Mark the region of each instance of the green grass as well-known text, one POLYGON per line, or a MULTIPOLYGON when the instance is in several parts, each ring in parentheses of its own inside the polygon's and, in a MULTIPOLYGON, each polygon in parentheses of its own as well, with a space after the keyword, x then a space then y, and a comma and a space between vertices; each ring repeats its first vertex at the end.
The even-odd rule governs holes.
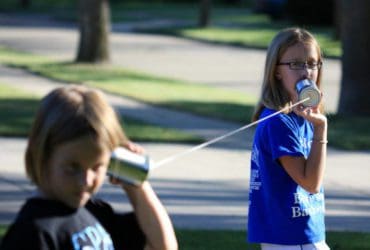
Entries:
MULTIPOLYGON (((180 249, 185 250, 223 250, 227 249, 234 250, 245 250, 260 249, 259 244, 254 244, 246 243, 246 231, 218 230, 198 230, 176 229, 176 233, 180 249)), ((327 232, 327 242, 332 250, 361 250, 370 249, 370 233, 342 232, 327 232)), ((7 229, 6 225, 0 225, 0 242, 7 229)))
MULTIPOLYGON (((182 7, 177 9, 173 6, 167 6, 154 14, 148 10, 139 10, 127 12, 125 16, 134 13, 140 13, 148 18, 173 20, 175 25, 179 21, 187 21, 182 26, 176 25, 159 28, 138 28, 137 31, 144 32, 166 34, 186 38, 221 44, 239 46, 249 48, 255 48, 266 49, 277 32, 286 27, 298 26, 290 22, 278 20, 271 20, 268 15, 253 13, 249 8, 243 7, 242 8, 232 7, 227 8, 216 6, 212 9, 211 22, 211 26, 204 28, 197 27, 198 9, 189 7, 182 7), (178 17, 168 16, 168 12, 172 14, 179 12, 180 8, 181 10, 178 17), (186 17, 183 17, 184 13, 188 13, 186 17)), ((333 27, 320 27, 310 26, 304 27, 312 32, 317 39, 323 51, 325 57, 331 57, 338 58, 342 55, 341 42, 333 37, 334 31, 333 27)), ((125 9, 121 7, 116 10, 117 11, 125 9)), ((135 16, 140 17, 140 15, 135 16)))
MULTIPOLYGON (((131 1, 117 2, 111 2, 111 16, 112 22, 121 22, 125 23, 146 21, 152 23, 158 20, 167 20, 168 26, 158 29, 154 29, 151 27, 138 29, 137 31, 167 34, 214 43, 266 49, 271 40, 276 33, 284 27, 298 26, 290 22, 279 20, 273 20, 267 15, 254 13, 250 7, 250 3, 245 3, 233 6, 231 5, 226 6, 218 3, 212 5, 211 18, 211 25, 206 28, 201 28, 197 27, 199 12, 199 3, 166 3, 159 1, 143 2, 131 1)), ((33 0, 29 12, 34 13, 45 13, 50 14, 59 19, 75 21, 78 13, 75 1, 69 0, 33 0)), ((333 38, 334 31, 333 27, 321 27, 309 26, 305 28, 310 30, 317 38, 325 56, 339 58, 342 53, 340 41, 333 38)), ((4 0, 0 6, 0 10, 19 10, 18 1, 4 0)))
POLYGON ((26 136, 28 133, 35 113, 40 99, 36 96, 5 85, 0 83, 0 121, 1 119, 0 128, 0 135, 5 136, 26 136))
POLYGON ((256 244, 252 244, 246 243, 246 231, 217 230, 195 230, 181 229, 177 229, 176 232, 180 249, 185 250, 232 250, 259 249, 259 246, 256 244))
MULTIPOLYGON (((238 92, 215 88, 207 86, 148 75, 143 73, 130 71, 109 65, 103 66, 83 64, 63 63, 48 58, 12 50, 0 47, 0 63, 24 68, 42 75, 62 81, 84 83, 118 94, 156 105, 187 111, 203 115, 241 123, 245 124, 250 122, 250 118, 256 102, 256 97, 247 96, 238 92)), ((328 137, 330 146, 347 150, 370 150, 370 118, 364 117, 357 117, 351 118, 334 115, 329 115, 329 133, 328 137)), ((165 134, 161 130, 153 133, 165 134)), ((139 131, 136 136, 142 136, 139 131)), ((29 100, 22 100, 28 103, 29 100)), ((15 118, 23 116, 17 115, 15 118)), ((149 133, 145 137, 149 138, 149 133)), ((25 105, 30 107, 33 105, 25 105)))
MULTIPOLYGON (((235 250, 256 249, 260 249, 259 244, 254 244, 246 243, 246 231, 238 231, 222 230, 218 231, 206 230, 176 230, 177 235, 180 247, 180 249, 189 250, 221 250, 230 249, 235 250)), ((332 250, 359 250, 370 249, 370 233, 339 232, 327 232, 327 242, 332 250)))
MULTIPOLYGON (((0 136, 9 136, 24 137, 28 135, 36 111, 40 101, 40 97, 18 89, 14 88, 0 82, 0 136)), ((126 117, 122 123, 129 138, 135 141, 169 142, 198 143, 202 141, 201 139, 195 136, 172 129, 164 128, 137 121, 126 117)))
POLYGON ((175 129, 171 129, 157 126, 146 123, 130 118, 124 118, 122 125, 128 137, 132 140, 136 142, 155 142, 160 143, 158 142, 173 143, 188 143, 197 144, 203 142, 204 140, 196 136, 186 133, 181 132, 175 129))
POLYGON ((328 115, 328 120, 329 124, 328 135, 329 146, 335 146, 342 149, 349 150, 370 150, 370 117, 357 117, 333 115, 328 115))
POLYGON ((66 63, 55 61, 42 57, 3 48, 0 47, 0 63, 18 67, 22 67, 44 76, 67 82, 84 83, 111 92, 132 98, 152 104, 191 112, 207 116, 238 122, 249 122, 257 97, 251 96, 235 91, 211 87, 203 85, 165 78, 158 77, 139 72, 129 71, 115 66, 107 65, 103 66, 99 65, 66 63))
MULTIPOLYGON (((161 33, 166 33, 182 37, 215 43, 233 45, 251 48, 255 48, 266 49, 275 35, 283 28, 290 27, 284 24, 278 24, 276 25, 270 25, 266 27, 257 26, 248 28, 242 27, 231 27, 226 28, 215 26, 203 29, 194 27, 190 28, 177 28, 157 29, 156 32, 161 33)), ((323 51, 325 57, 334 57, 339 58, 342 52, 340 42, 331 38, 330 28, 325 31, 312 29, 311 31, 317 39, 323 51)))

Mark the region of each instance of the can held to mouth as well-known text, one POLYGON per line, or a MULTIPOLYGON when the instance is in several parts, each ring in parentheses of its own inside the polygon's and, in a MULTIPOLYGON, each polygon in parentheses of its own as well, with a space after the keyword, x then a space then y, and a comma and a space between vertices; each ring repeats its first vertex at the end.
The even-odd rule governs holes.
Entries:
POLYGON ((321 100, 321 93, 320 91, 314 82, 308 79, 303 79, 305 80, 300 80, 296 85, 296 90, 298 94, 298 97, 299 101, 309 98, 310 99, 302 103, 303 106, 308 107, 317 107, 321 100))
POLYGON ((112 153, 110 162, 107 173, 110 176, 112 176, 132 185, 140 185, 148 178, 150 167, 152 163, 148 155, 142 155, 134 153, 122 147, 117 147, 112 153))

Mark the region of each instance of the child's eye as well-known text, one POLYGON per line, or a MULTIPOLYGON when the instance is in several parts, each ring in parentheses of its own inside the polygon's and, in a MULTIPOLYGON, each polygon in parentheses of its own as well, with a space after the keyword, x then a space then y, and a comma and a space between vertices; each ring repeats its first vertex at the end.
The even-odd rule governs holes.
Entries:
POLYGON ((107 169, 107 164, 99 164, 95 165, 92 169, 95 171, 101 171, 105 169, 106 167, 107 169))
POLYGON ((295 67, 300 66, 301 66, 305 64, 304 62, 291 62, 292 67, 293 66, 297 66, 295 67))
POLYGON ((79 167, 79 166, 72 164, 67 166, 64 169, 65 173, 67 173, 69 175, 76 175, 81 171, 79 167))
POLYGON ((290 64, 290 68, 293 69, 300 69, 304 68, 305 64, 305 62, 291 62, 290 64))

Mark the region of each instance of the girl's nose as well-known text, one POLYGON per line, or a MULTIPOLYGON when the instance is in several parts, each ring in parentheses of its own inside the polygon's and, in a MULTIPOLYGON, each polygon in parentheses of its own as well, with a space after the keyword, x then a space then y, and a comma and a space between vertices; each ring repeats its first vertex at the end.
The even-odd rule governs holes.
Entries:
POLYGON ((309 78, 310 72, 310 68, 309 70, 306 66, 304 69, 300 70, 301 77, 302 79, 307 78, 309 78))
POLYGON ((80 181, 79 181, 81 186, 86 187, 92 187, 95 181, 96 176, 95 172, 91 169, 88 169, 82 172, 80 177, 80 181))

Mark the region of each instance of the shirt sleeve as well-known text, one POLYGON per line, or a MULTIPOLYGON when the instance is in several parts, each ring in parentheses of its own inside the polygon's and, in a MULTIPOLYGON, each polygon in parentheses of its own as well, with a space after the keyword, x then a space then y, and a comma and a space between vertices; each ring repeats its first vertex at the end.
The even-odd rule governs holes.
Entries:
POLYGON ((109 233, 111 235, 115 249, 136 250, 140 249, 144 249, 145 243, 146 243, 145 236, 139 225, 135 215, 133 212, 121 214, 119 213, 115 213, 110 205, 101 200, 95 200, 88 203, 87 208, 99 221, 109 233))
POLYGON ((268 136, 269 146, 273 159, 277 160, 279 158, 283 156, 304 156, 304 153, 302 149, 300 140, 299 135, 299 130, 293 120, 287 115, 281 114, 271 119, 266 126, 268 136))

